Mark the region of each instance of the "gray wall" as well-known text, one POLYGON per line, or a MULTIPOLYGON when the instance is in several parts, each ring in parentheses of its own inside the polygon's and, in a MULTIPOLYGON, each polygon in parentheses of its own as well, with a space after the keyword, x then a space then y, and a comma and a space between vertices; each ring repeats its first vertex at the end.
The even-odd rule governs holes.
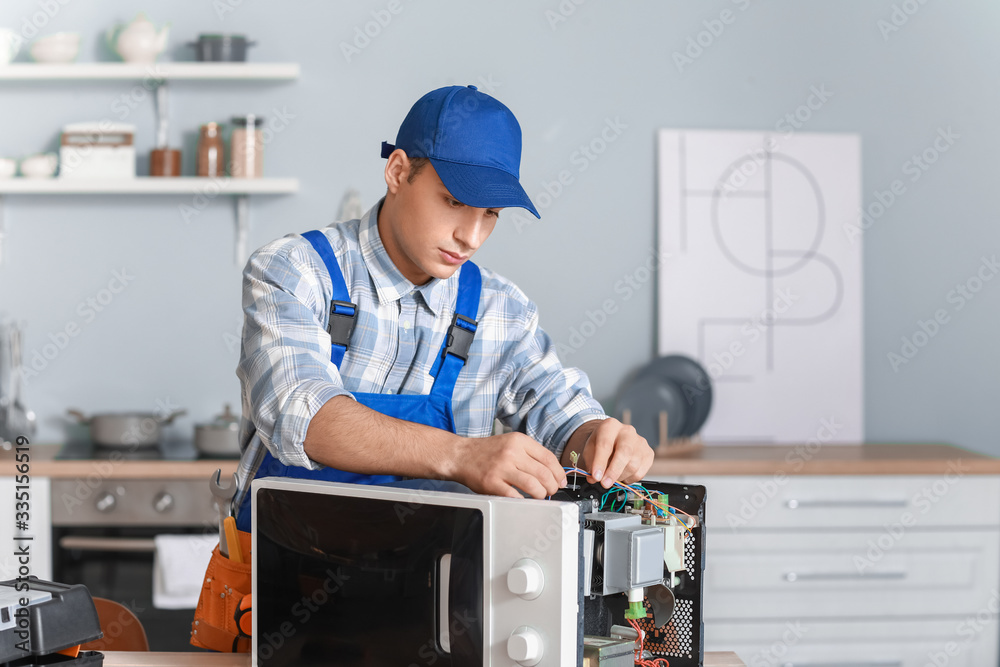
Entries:
MULTIPOLYGON (((173 49, 199 32, 243 32, 260 41, 252 60, 301 62, 302 79, 284 84, 182 83, 172 85, 172 143, 184 142, 186 164, 192 164, 192 134, 201 123, 248 112, 293 116, 267 147, 266 173, 301 178, 299 195, 253 199, 251 245, 330 223, 345 188, 358 187, 367 208, 384 191, 379 141, 392 138, 409 105, 422 93, 440 85, 493 82, 495 94, 517 114, 524 132, 522 181, 534 196, 563 169, 574 169, 575 178, 531 226, 509 215, 479 254, 479 261, 516 281, 539 305, 544 326, 559 343, 613 292, 613 284, 644 261, 655 240, 655 130, 664 127, 768 130, 807 100, 812 86, 825 86, 834 95, 804 123, 804 130, 861 133, 865 203, 903 174, 906 161, 932 144, 939 128, 952 128, 961 138, 864 233, 864 318, 866 437, 872 441, 946 441, 997 455, 999 356, 996 351, 1000 280, 989 282, 959 311, 947 295, 1000 246, 995 179, 1000 101, 994 67, 1000 63, 1000 5, 986 1, 904 3, 912 13, 898 31, 883 34, 878 21, 892 21, 893 3, 884 0, 691 2, 562 2, 567 20, 549 24, 559 2, 401 1, 401 11, 348 63, 340 47, 390 2, 244 1, 220 17, 216 12, 227 0, 153 2, 47 0, 58 12, 41 31, 76 30, 85 35, 82 61, 108 58, 99 37, 107 26, 145 8, 156 23, 171 21, 173 49), (894 371, 886 357, 942 307, 952 318, 910 362, 894 371), (579 173, 570 158, 579 145, 598 135, 609 118, 628 127, 587 170, 579 173), (681 72, 672 57, 726 8, 734 20, 681 72)), ((26 321, 29 359, 70 322, 81 330, 29 384, 26 399, 42 418, 41 439, 60 439, 60 415, 68 405, 90 410, 155 409, 157 399, 189 408, 195 421, 210 417, 225 400, 236 404, 241 269, 232 262, 232 204, 220 197, 187 224, 178 211, 189 197, 8 197, 8 260, 0 270, 0 309, 26 321), (98 294, 121 268, 135 279, 89 322, 77 304, 98 294)), ((126 83, 4 84, 0 93, 0 155, 22 155, 52 147, 65 122, 121 117, 119 97, 133 89, 126 83)), ((652 280, 568 360, 589 372, 596 396, 609 406, 624 375, 654 356, 655 290, 652 280)), ((138 126, 141 169, 153 140, 153 108, 147 95, 124 119, 138 126)), ((47 3, 7 0, 0 7, 0 24, 20 28, 47 3)))

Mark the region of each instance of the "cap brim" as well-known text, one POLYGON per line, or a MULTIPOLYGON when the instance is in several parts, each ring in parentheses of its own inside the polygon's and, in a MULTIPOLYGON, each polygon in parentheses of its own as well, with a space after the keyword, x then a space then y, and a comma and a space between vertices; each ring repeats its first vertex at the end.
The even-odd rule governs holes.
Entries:
POLYGON ((457 163, 430 157, 430 161, 442 182, 455 199, 469 206, 480 208, 496 208, 519 207, 527 210, 540 220, 540 216, 516 177, 503 170, 492 167, 457 163))

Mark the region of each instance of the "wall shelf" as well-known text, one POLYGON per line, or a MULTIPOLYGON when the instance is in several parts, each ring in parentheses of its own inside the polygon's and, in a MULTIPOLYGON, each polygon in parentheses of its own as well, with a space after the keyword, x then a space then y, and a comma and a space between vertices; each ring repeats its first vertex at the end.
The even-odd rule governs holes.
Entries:
MULTIPOLYGON (((4 198, 9 195, 186 195, 207 197, 230 196, 234 198, 236 221, 235 261, 241 267, 248 257, 247 241, 249 226, 249 195, 291 195, 299 190, 299 181, 293 178, 256 178, 136 177, 131 179, 95 180, 49 178, 37 179, 22 178, 0 179, 0 264, 2 264, 5 232, 4 215, 4 198)), ((166 109, 166 92, 169 81, 244 81, 249 82, 288 81, 300 78, 300 65, 296 63, 212 62, 169 62, 142 64, 114 62, 90 62, 61 64, 17 63, 0 66, 0 84, 13 82, 134 81, 151 82, 150 86, 155 89, 157 108, 166 109)))
POLYGON ((19 178, 0 179, 0 195, 19 194, 62 194, 73 195, 96 194, 146 195, 169 194, 203 194, 207 196, 265 194, 275 195, 296 193, 299 188, 299 180, 294 178, 215 178, 181 177, 137 177, 129 179, 87 179, 29 178, 19 178))
POLYGON ((35 63, 16 63, 0 66, 0 81, 75 81, 144 80, 149 79, 159 81, 182 80, 241 80, 245 81, 294 80, 299 77, 300 67, 298 63, 207 62, 168 62, 144 64, 105 62, 90 63, 47 64, 35 63))
MULTIPOLYGON (((57 178, 18 178, 0 179, 0 259, 2 256, 4 233, 4 200, 7 195, 190 195, 211 199, 221 196, 232 196, 235 202, 236 232, 234 259, 237 266, 242 266, 248 258, 249 206, 249 195, 279 195, 296 193, 299 188, 299 180, 294 178, 228 178, 170 177, 137 177, 130 179, 62 179, 57 178)), ((193 213, 205 204, 193 199, 190 208, 193 213)))

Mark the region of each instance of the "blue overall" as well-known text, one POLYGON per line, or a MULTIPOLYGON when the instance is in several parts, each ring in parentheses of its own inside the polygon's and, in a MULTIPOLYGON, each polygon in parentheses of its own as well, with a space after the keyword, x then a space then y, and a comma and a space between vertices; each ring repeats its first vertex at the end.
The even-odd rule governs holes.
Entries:
MULTIPOLYGON (((354 398, 363 405, 388 416, 455 432, 455 423, 451 405, 453 391, 458 375, 465 364, 476 331, 481 289, 481 274, 477 265, 468 260, 460 270, 455 316, 441 350, 430 371, 435 381, 428 395, 353 393, 354 398)), ((357 315, 357 305, 351 302, 348 290, 334 252, 326 236, 320 231, 311 231, 302 235, 313 247, 326 265, 333 288, 328 330, 331 336, 331 361, 339 368, 349 345, 357 315)), ((344 471, 329 467, 313 470, 298 466, 284 465, 267 450, 253 478, 283 477, 363 484, 388 484, 400 481, 400 477, 389 475, 368 475, 344 471)), ((237 529, 249 532, 251 528, 251 494, 246 492, 237 514, 237 529)))

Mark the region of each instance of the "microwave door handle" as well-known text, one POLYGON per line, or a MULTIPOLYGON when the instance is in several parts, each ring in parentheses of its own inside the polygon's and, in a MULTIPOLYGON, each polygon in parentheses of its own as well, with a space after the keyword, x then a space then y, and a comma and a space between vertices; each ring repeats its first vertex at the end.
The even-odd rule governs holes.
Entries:
POLYGON ((451 650, 450 641, 449 606, 451 560, 451 553, 441 554, 438 560, 436 581, 437 585, 436 597, 438 630, 438 643, 443 651, 450 654, 451 650))

